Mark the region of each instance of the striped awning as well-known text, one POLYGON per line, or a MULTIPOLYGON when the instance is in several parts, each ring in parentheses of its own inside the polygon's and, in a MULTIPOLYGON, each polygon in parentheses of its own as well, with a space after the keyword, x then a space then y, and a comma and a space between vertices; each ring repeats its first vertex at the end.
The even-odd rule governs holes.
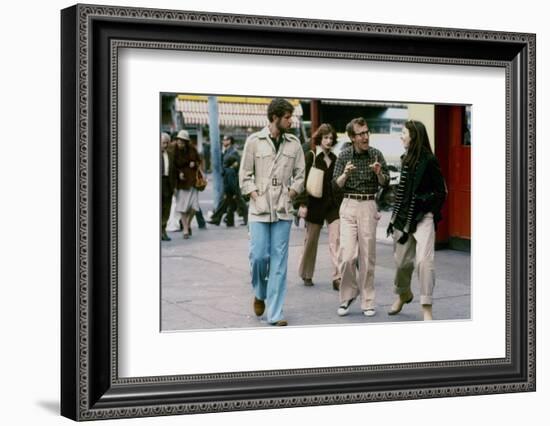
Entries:
MULTIPOLYGON (((261 98, 231 97, 222 97, 218 97, 219 121, 219 125, 227 127, 251 127, 260 128, 268 125, 267 112, 267 108, 271 99, 261 98)), ((181 112, 185 125, 208 125, 208 105, 206 96, 193 96, 179 95, 176 99, 176 111, 181 112)), ((292 127, 298 127, 303 112, 299 101, 292 102, 295 108, 292 119, 292 127)))

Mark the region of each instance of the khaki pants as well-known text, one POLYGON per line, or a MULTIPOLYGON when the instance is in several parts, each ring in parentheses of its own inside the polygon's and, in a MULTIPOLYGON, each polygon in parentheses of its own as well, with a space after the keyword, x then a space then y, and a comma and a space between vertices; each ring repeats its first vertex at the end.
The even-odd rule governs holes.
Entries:
POLYGON ((417 270, 420 287, 420 301, 422 305, 432 305, 432 299, 433 291, 435 284, 435 277, 434 260, 435 232, 432 213, 427 213, 417 225, 416 231, 410 235, 404 245, 396 242, 402 236, 402 232, 398 230, 394 230, 393 236, 394 242, 394 257, 396 265, 396 273, 394 283, 394 292, 401 295, 410 291, 412 274, 415 266, 417 270))
POLYGON ((380 215, 377 210, 376 201, 362 201, 345 198, 340 208, 340 234, 341 272, 342 278, 339 295, 341 303, 360 295, 362 310, 375 308, 374 270, 376 259, 376 229, 380 215), (356 278, 356 261, 359 265, 359 276, 356 278))
MULTIPOLYGON (((312 279, 314 274, 316 259, 319 238, 322 225, 306 222, 306 229, 304 243, 304 248, 299 266, 299 274, 302 279, 312 279)), ((329 247, 329 251, 333 268, 332 277, 333 281, 340 278, 340 263, 339 258, 340 236, 340 221, 336 220, 328 225, 329 247)))

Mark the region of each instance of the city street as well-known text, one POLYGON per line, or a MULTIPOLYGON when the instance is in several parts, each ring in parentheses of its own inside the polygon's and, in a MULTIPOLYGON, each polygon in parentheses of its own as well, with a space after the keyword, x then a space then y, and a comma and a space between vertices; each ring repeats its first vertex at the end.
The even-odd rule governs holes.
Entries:
MULTIPOLYGON (((199 230, 194 220, 191 239, 183 240, 181 232, 167 232, 173 241, 162 242, 161 326, 163 331, 234 328, 249 328, 269 326, 263 317, 259 319, 253 314, 252 303, 253 299, 248 260, 248 231, 246 226, 239 226, 241 219, 237 218, 235 228, 227 228, 224 224, 217 226, 208 224, 207 229, 199 230)), ((394 268, 392 253, 392 241, 384 235, 390 214, 384 211, 377 230, 377 259, 375 277, 377 296, 377 315, 369 318, 363 316, 357 301, 352 304, 350 314, 344 318, 335 314, 339 304, 338 293, 331 288, 331 268, 326 227, 321 232, 313 287, 305 287, 297 273, 304 236, 303 220, 299 227, 292 226, 289 253, 287 291, 284 312, 290 326, 306 326, 328 324, 343 324, 377 322, 414 321, 423 319, 418 296, 396 316, 388 316, 387 312, 395 297, 392 291, 394 268)), ((436 279, 433 308, 434 320, 464 320, 470 318, 470 254, 453 250, 437 250, 435 259, 436 279)), ((201 207, 205 215, 212 209, 211 181, 208 189, 201 194, 201 207)), ((416 294, 418 290, 418 283, 414 275, 412 290, 416 294)))

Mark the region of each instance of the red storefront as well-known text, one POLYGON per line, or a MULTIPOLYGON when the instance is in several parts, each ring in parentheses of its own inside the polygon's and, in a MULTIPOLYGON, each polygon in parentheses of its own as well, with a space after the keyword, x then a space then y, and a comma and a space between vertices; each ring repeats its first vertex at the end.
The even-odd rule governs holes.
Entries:
POLYGON ((439 161, 446 181, 448 192, 448 197, 443 210, 443 221, 439 224, 437 232, 437 246, 445 246, 460 250, 470 251, 471 229, 471 148, 469 134, 469 126, 467 126, 468 115, 465 106, 435 105, 435 153, 439 161))

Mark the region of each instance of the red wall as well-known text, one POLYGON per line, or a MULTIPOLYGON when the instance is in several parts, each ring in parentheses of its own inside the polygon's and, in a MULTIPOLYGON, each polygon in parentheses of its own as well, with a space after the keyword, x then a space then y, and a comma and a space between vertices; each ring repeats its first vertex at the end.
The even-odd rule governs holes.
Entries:
POLYGON ((435 147, 436 155, 439 161, 446 181, 448 192, 448 197, 443 210, 443 220, 438 227, 437 242, 446 242, 450 238, 471 239, 471 146, 463 146, 463 128, 464 106, 449 106, 443 105, 435 107, 435 147))

